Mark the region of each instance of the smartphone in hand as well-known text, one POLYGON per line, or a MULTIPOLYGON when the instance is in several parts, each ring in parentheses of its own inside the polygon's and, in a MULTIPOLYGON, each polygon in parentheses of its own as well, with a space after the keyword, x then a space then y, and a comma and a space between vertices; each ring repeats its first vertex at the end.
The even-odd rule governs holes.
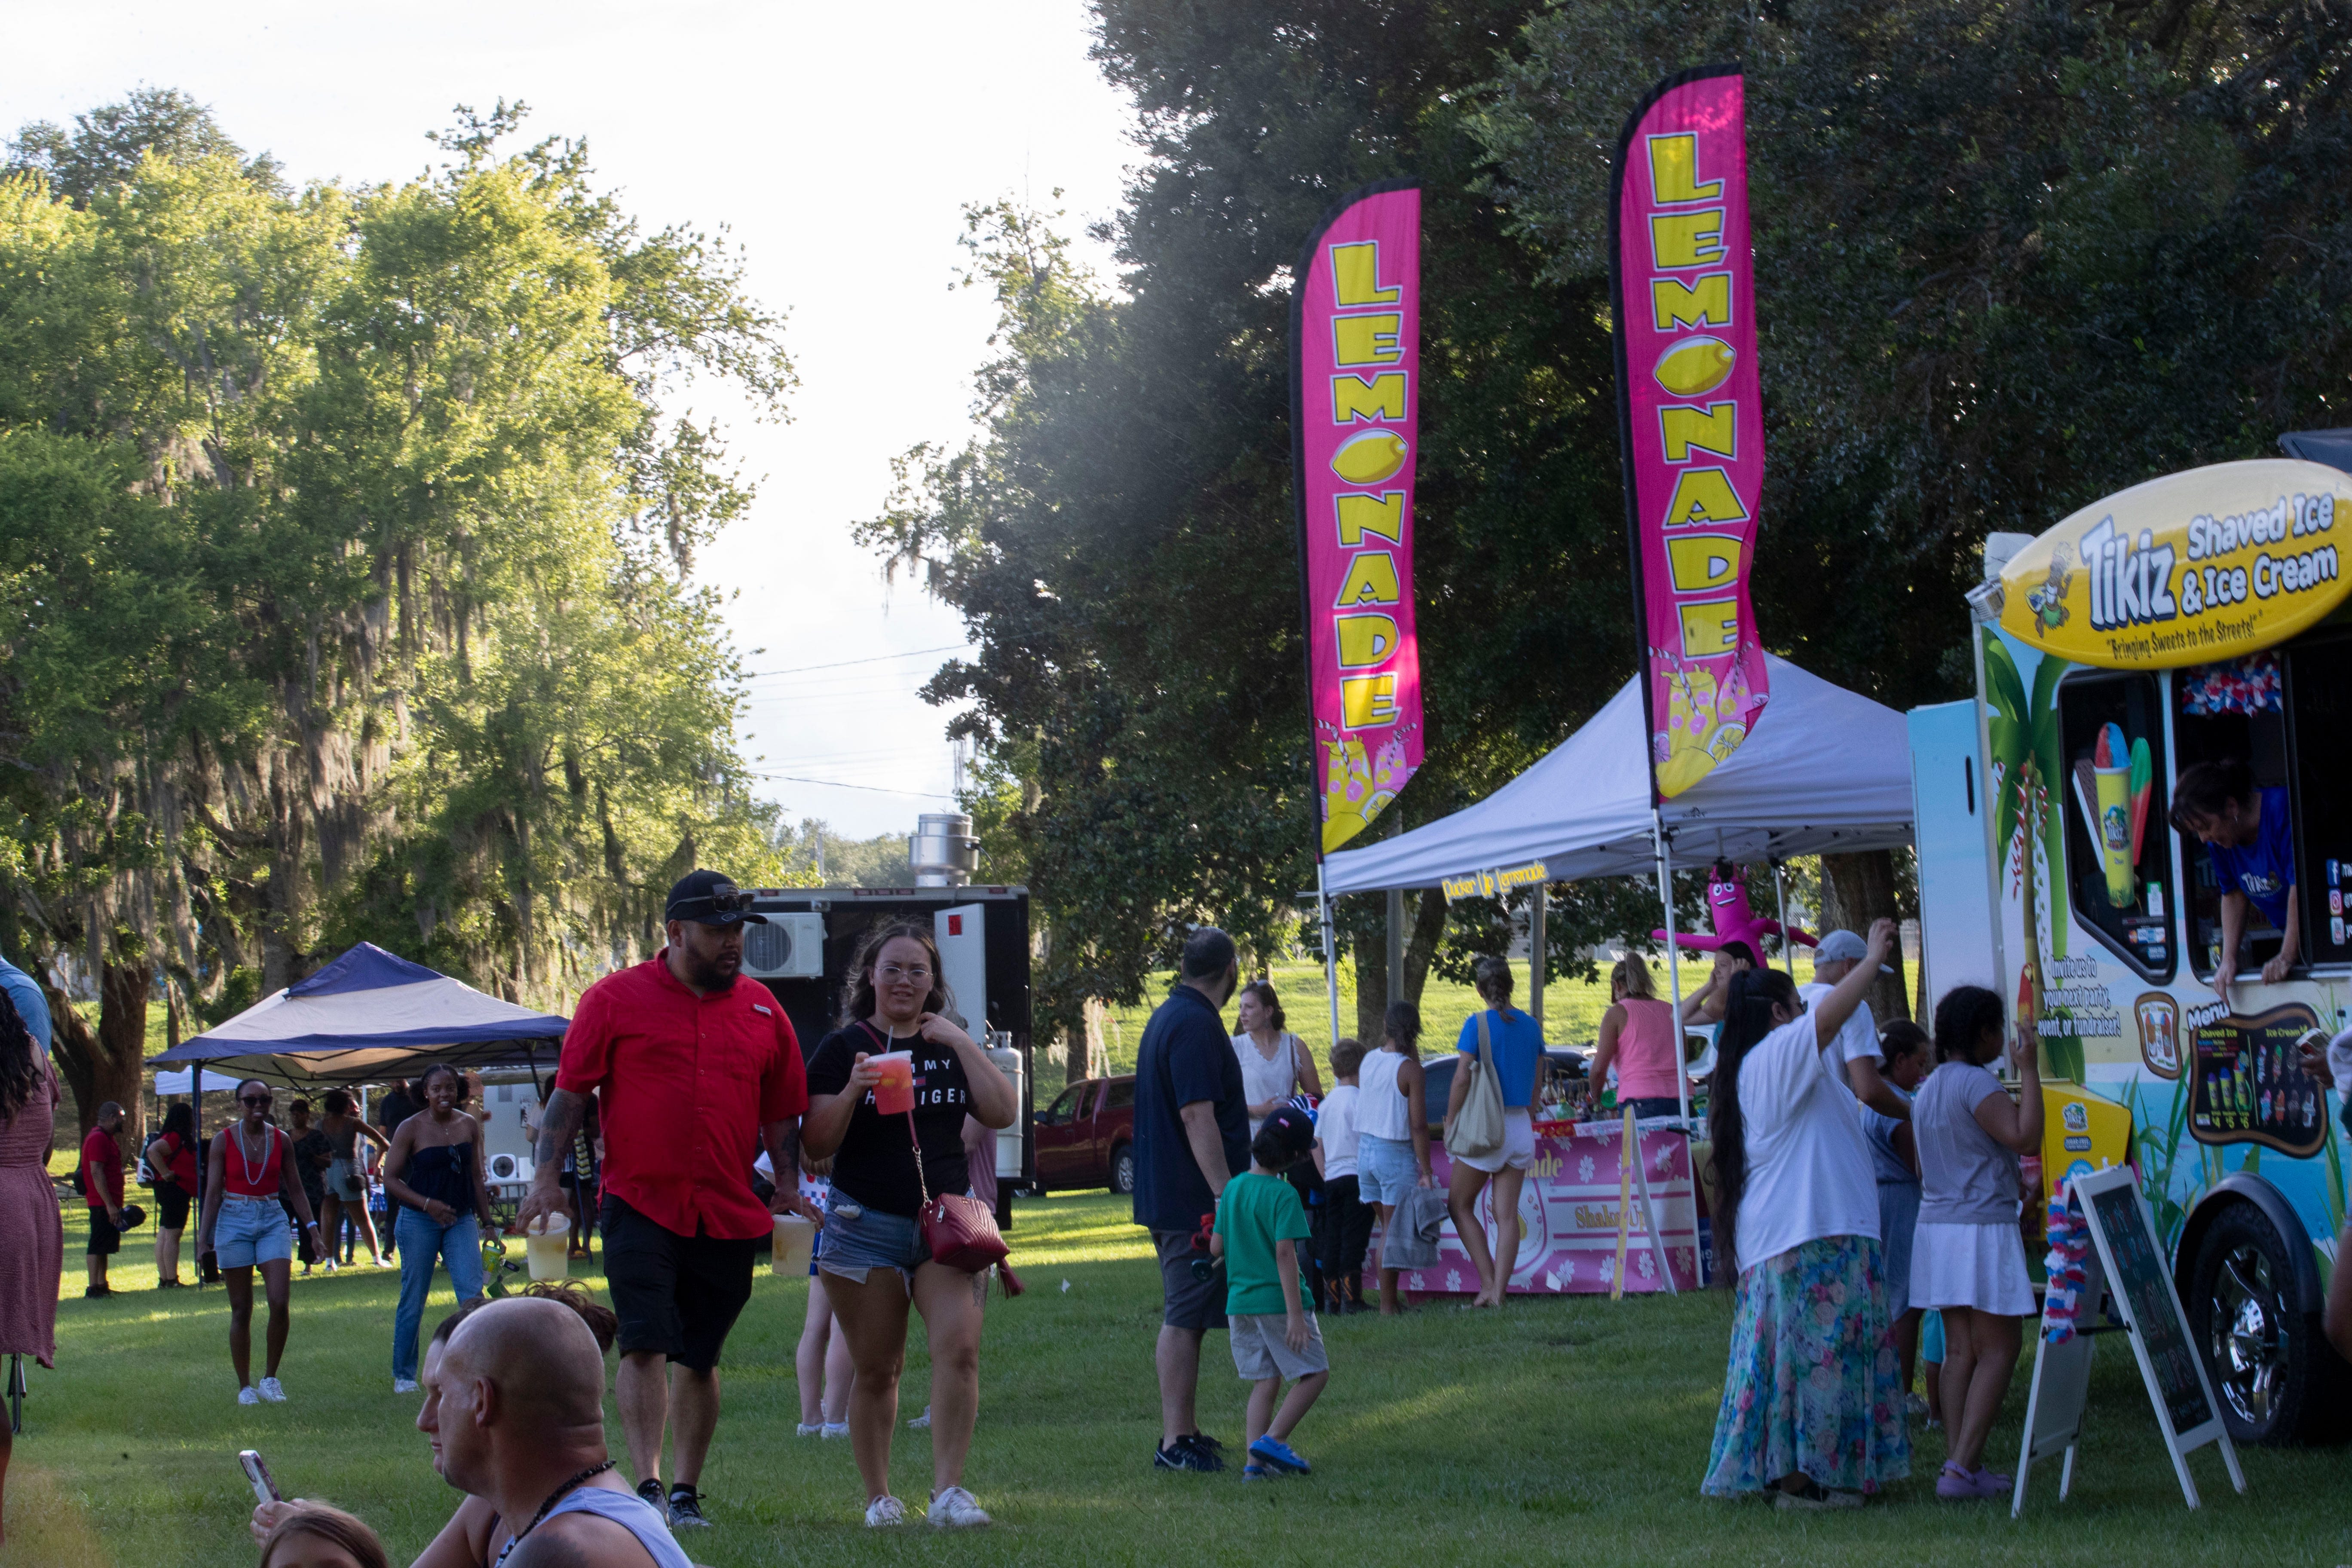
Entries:
POLYGON ((238 1459, 252 1488, 258 1504, 284 1500, 266 1463, 256 1449, 239 1451, 238 1459))

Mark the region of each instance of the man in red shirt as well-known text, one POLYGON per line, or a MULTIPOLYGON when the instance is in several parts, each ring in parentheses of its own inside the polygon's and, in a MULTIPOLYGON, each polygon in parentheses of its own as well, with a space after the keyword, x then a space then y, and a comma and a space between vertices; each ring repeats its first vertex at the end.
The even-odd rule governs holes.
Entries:
POLYGON ((724 1340, 750 1295, 757 1243, 772 1234, 771 1210, 809 1212, 796 1192, 801 1117, 807 1106, 804 1064, 793 1029, 773 995, 759 982, 740 982, 743 924, 767 922, 725 876, 703 869, 680 879, 668 892, 665 948, 650 961, 604 977, 583 994, 569 1028, 535 1146, 532 1188, 519 1208, 523 1222, 564 1212, 560 1167, 594 1094, 604 1135, 600 1217, 622 1358, 614 1389, 638 1490, 677 1527, 706 1526, 698 1483, 720 1409, 717 1363, 724 1340), (751 1184, 762 1142, 778 1175, 773 1199, 762 1205, 751 1184), (666 1425, 672 1435, 672 1480, 665 1499, 660 1468, 666 1425))
POLYGON ((116 1134, 124 1120, 121 1105, 111 1101, 102 1104, 81 1149, 81 1173, 89 1216, 87 1298, 102 1299, 112 1295, 108 1279, 108 1258, 119 1249, 123 1224, 123 1163, 116 1134))

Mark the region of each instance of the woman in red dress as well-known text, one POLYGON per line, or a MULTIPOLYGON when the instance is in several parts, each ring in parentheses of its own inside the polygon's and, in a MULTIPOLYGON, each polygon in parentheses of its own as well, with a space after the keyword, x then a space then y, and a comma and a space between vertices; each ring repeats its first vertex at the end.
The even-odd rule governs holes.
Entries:
MULTIPOLYGON (((54 1366, 55 1323, 63 1252, 61 1215, 47 1166, 59 1092, 54 1071, 5 992, 0 990, 0 1356, 31 1354, 45 1367, 54 1366)), ((0 1494, 4 1494, 12 1439, 5 1411, 0 1413, 0 1494)), ((0 1516, 0 1542, 5 1542, 5 1516, 0 1516)))

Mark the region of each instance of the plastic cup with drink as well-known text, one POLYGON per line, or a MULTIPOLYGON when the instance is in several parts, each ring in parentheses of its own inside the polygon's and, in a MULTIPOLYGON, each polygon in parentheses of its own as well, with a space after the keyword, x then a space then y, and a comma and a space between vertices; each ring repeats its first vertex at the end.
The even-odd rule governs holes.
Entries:
POLYGON ((567 1215, 559 1213, 541 1216, 530 1222, 525 1233, 527 1262, 530 1279, 533 1281, 559 1280, 567 1278, 570 1221, 567 1215))
POLYGON ((895 1051, 868 1057, 868 1063, 878 1070, 881 1076, 873 1091, 877 1111, 885 1117, 909 1113, 914 1108, 912 1054, 908 1051, 895 1051))
POLYGON ((816 1226, 814 1222, 798 1214, 784 1213, 772 1215, 772 1269, 777 1275, 805 1274, 812 1251, 816 1226))

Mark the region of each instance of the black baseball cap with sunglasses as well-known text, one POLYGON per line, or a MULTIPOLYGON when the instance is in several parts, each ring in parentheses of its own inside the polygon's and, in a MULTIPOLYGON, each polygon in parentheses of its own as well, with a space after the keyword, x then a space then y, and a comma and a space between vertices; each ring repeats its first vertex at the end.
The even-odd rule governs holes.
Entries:
POLYGON ((666 920, 684 921, 716 926, 769 923, 766 917, 752 911, 753 895, 740 890, 729 877, 712 869, 694 870, 673 885, 667 898, 666 920))

